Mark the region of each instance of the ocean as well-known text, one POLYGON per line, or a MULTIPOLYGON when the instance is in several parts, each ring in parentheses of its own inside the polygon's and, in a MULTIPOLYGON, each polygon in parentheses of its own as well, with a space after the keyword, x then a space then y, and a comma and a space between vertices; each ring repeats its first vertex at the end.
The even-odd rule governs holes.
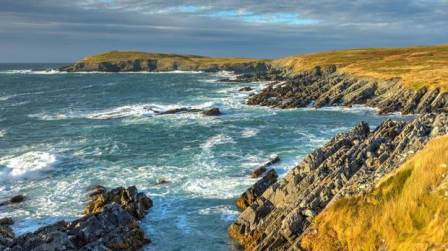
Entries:
POLYGON ((17 235, 32 231, 42 226, 61 220, 72 220, 80 216, 87 200, 87 192, 92 186, 99 185, 110 187, 134 185, 153 199, 155 205, 141 223, 152 243, 145 250, 235 250, 235 246, 226 234, 227 227, 238 214, 234 201, 246 189, 257 180, 250 178, 250 172, 274 154, 280 155, 281 161, 272 167, 282 176, 306 155, 336 134, 347 130, 362 120, 374 127, 391 116, 377 116, 374 110, 364 107, 343 108, 335 107, 316 110, 311 108, 279 110, 270 108, 245 105, 244 101, 251 92, 239 92, 240 88, 248 86, 257 91, 267 83, 224 83, 216 80, 232 75, 226 72, 212 73, 189 72, 153 73, 69 73, 31 69, 56 68, 55 64, 0 64, 0 199, 23 193, 27 199, 24 203, 0 208, 0 217, 13 217, 17 223, 13 226, 17 235), (216 117, 209 117, 196 113, 156 115, 151 110, 166 110, 179 107, 202 108, 219 107, 223 114, 216 117), (156 184, 163 180, 169 182, 165 184, 156 184))

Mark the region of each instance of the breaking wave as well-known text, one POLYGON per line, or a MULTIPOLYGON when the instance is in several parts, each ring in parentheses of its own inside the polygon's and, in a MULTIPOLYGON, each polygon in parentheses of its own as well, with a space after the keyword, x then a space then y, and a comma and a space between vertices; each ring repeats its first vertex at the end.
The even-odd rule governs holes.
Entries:
POLYGON ((0 164, 6 167, 2 169, 1 176, 5 177, 17 178, 24 177, 28 178, 33 177, 43 172, 51 170, 57 161, 56 156, 50 153, 46 152, 35 151, 31 151, 18 156, 10 156, 4 157, 0 159, 0 164))

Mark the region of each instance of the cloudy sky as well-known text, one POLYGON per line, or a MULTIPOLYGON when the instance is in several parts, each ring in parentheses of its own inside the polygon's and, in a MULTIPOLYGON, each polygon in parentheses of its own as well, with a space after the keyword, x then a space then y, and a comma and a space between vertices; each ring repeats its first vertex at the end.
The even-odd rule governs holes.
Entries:
POLYGON ((311 0, 307 1, 299 0, 258 0, 248 1, 226 0, 218 1, 152 0, 0 0, 0 62, 71 62, 90 54, 111 50, 137 50, 218 56, 240 56, 269 58, 322 50, 361 47, 391 47, 443 43, 448 43, 448 0, 311 0))

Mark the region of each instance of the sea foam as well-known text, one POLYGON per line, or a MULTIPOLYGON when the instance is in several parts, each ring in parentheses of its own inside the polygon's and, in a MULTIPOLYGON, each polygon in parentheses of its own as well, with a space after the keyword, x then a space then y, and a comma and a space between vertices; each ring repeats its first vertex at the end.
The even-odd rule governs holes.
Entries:
POLYGON ((7 167, 2 170, 2 176, 5 176, 15 178, 25 177, 27 178, 32 177, 42 172, 48 171, 52 169, 57 160, 56 156, 50 153, 46 152, 35 151, 31 151, 18 156, 7 156, 0 159, 0 165, 7 167))

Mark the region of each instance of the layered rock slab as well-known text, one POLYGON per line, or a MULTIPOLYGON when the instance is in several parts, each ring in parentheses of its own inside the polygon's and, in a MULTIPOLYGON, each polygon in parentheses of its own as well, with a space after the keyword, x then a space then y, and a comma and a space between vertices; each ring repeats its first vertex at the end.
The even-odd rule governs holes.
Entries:
POLYGON ((393 121, 389 120, 384 122, 371 132, 367 123, 361 123, 347 133, 338 134, 326 144, 305 157, 303 161, 289 172, 284 178, 272 185, 250 205, 245 209, 234 223, 229 226, 229 235, 237 240, 248 250, 293 250, 299 247, 293 244, 298 242, 302 233, 307 229, 314 217, 324 209, 329 203, 342 197, 356 195, 366 192, 374 185, 377 180, 398 167, 413 154, 424 147, 430 138, 446 134, 448 130, 448 114, 426 114, 408 122, 393 121))

